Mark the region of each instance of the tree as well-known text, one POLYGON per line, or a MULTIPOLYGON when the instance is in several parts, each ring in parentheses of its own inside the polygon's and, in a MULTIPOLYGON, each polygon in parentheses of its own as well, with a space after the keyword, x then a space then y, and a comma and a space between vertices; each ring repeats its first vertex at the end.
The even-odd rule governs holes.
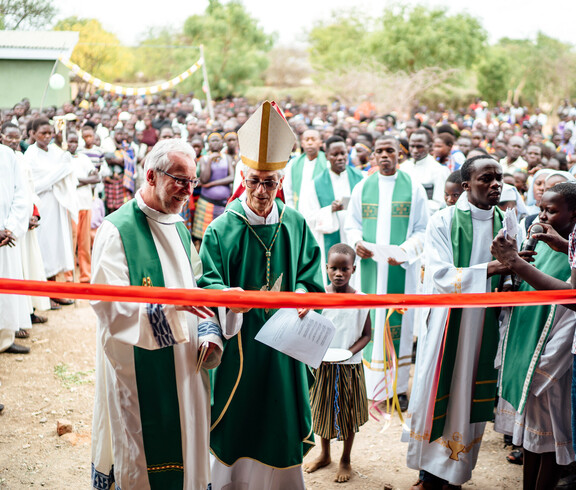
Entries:
POLYGON ((366 46, 366 24, 370 22, 369 19, 359 19, 356 14, 352 15, 345 11, 340 13, 334 12, 330 21, 317 23, 308 35, 310 58, 312 66, 318 70, 333 70, 346 69, 352 65, 356 66, 364 61, 369 55, 366 46))
POLYGON ((197 46, 203 43, 204 47, 205 62, 208 72, 210 87, 214 97, 224 97, 229 95, 240 94, 248 86, 262 83, 263 73, 268 63, 266 54, 272 47, 274 38, 264 32, 255 19, 251 17, 239 0, 233 0, 225 4, 217 0, 209 0, 209 4, 204 14, 188 17, 184 24, 184 39, 186 44, 197 46))
POLYGON ((486 94, 492 101, 496 94, 498 98, 507 99, 507 103, 520 101, 524 104, 531 104, 535 106, 548 106, 548 113, 564 98, 571 96, 576 76, 576 53, 571 45, 542 34, 538 33, 535 40, 502 38, 495 46, 490 48, 486 58, 478 67, 478 88, 481 94, 486 94), (504 96, 503 83, 507 84, 508 94, 504 96))
POLYGON ((132 53, 120 45, 118 38, 113 34, 103 29, 99 21, 95 19, 84 19, 76 17, 69 17, 57 23, 53 30, 64 31, 79 31, 79 41, 72 54, 71 61, 79 65, 82 69, 106 82, 114 82, 122 79, 125 74, 132 72, 133 58, 132 53))
POLYGON ((446 8, 428 8, 423 6, 409 7, 404 6, 397 8, 386 8, 383 14, 376 22, 377 28, 367 38, 374 59, 384 64, 389 70, 413 72, 429 67, 446 68, 471 68, 483 52, 487 36, 485 31, 477 19, 468 14, 462 13, 449 15, 446 8))
POLYGON ((0 30, 6 30, 29 29, 40 28, 50 23, 57 11, 55 7, 47 0, 0 0, 0 30))
POLYGON ((477 68, 477 89, 482 98, 493 104, 499 101, 503 101, 509 98, 513 76, 509 58, 501 47, 497 46, 491 46, 477 68))
POLYGON ((272 49, 269 54, 269 65, 265 73, 266 86, 285 87, 300 87, 308 80, 312 72, 308 58, 308 54, 304 48, 288 46, 277 46, 272 49))

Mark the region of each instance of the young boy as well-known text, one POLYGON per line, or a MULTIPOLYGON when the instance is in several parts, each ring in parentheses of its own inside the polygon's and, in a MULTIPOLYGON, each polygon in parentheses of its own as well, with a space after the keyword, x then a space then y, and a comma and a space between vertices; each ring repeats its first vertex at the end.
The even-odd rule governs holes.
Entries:
MULTIPOLYGON (((571 442, 571 425, 570 412, 566 409, 570 395, 571 371, 572 358, 570 349, 576 323, 576 313, 563 306, 542 305, 515 307, 501 343, 502 359, 500 373, 500 398, 496 415, 495 430, 512 435, 514 444, 524 446, 524 488, 554 488, 558 479, 560 466, 570 464, 575 457, 571 442)), ((521 291, 548 289, 568 289, 567 279, 576 276, 572 263, 566 263, 565 250, 561 250, 547 239, 539 240, 536 247, 534 264, 530 264, 520 259, 511 240, 499 234, 492 247, 492 251, 499 260, 525 281, 520 287, 521 291)), ((546 228, 546 233, 537 235, 557 238, 565 244, 576 223, 576 185, 562 182, 545 192, 541 200, 540 224, 546 228)))
POLYGON ((445 184, 444 199, 447 207, 455 205, 463 191, 462 186, 462 179, 460 171, 456 170, 449 175, 447 179, 445 184))
MULTIPOLYGON (((323 315, 331 320, 336 327, 336 333, 330 347, 350 350, 350 357, 339 363, 322 363, 316 373, 316 379, 310 393, 314 432, 321 436, 321 455, 310 463, 304 464, 303 469, 310 473, 331 463, 330 452, 330 439, 337 438, 345 443, 335 481, 340 482, 349 481, 351 474, 350 456, 355 434, 368 419, 368 407, 364 371, 362 363, 362 350, 371 339, 371 322, 368 309, 332 309, 323 311, 323 315)), ((346 244, 340 243, 331 247, 328 253, 327 270, 330 282, 326 289, 327 293, 357 293, 348 283, 355 270, 354 264, 356 255, 353 249, 346 244)))

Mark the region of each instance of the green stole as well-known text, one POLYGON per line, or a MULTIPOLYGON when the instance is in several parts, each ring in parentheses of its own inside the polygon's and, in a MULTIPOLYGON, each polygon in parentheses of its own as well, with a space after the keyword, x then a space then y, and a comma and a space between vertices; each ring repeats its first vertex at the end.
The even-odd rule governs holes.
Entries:
MULTIPOLYGON (((286 468, 301 464, 304 455, 314 446, 309 391, 314 381, 308 366, 253 339, 277 309, 254 308, 244 315, 242 327, 237 335, 225 341, 221 363, 215 371, 214 398, 210 444, 212 453, 228 467, 240 458, 250 458, 275 468, 286 468)), ((253 233, 244 221, 245 211, 238 198, 228 206, 226 213, 207 228, 200 251, 204 272, 198 282, 200 287, 222 289, 231 286, 239 286, 246 290, 260 290, 266 283, 266 253, 253 232, 269 247, 278 229, 277 239, 271 251, 270 284, 279 284, 281 292, 301 289, 311 292, 324 292, 320 263, 320 249, 301 215, 276 199, 279 215, 284 211, 282 224, 252 225, 253 233)))
MULTIPOLYGON (((314 179, 315 188, 320 206, 323 207, 330 206, 335 199, 334 192, 330 175, 330 170, 327 169, 314 179)), ((355 168, 347 166, 346 171, 350 187, 350 192, 363 178, 362 173, 355 168)), ((324 235, 325 256, 327 261, 328 252, 331 246, 341 242, 341 237, 340 232, 338 229, 335 233, 324 235)))
MULTIPOLYGON (((517 306, 513 309, 502 347, 502 364, 500 374, 500 396, 509 403, 521 414, 524 410, 534 373, 551 330, 556 311, 556 305, 517 306)), ((571 277, 571 269, 564 253, 556 252, 543 242, 538 242, 536 248, 537 255, 533 264, 536 268, 555 278, 566 280, 571 277)), ((526 282, 522 282, 519 291, 536 291, 526 282)))
MULTIPOLYGON (((297 157, 291 167, 292 186, 294 206, 298 210, 300 190, 301 190, 303 169, 308 156, 304 153, 297 157)), ((327 169, 327 161, 324 152, 319 151, 314 166, 312 179, 314 179, 327 169)))
MULTIPOLYGON (((134 360, 145 456, 148 470, 148 476, 151 488, 161 489, 184 488, 184 466, 182 450, 182 434, 181 430, 173 348, 172 346, 150 351, 134 346, 134 360)), ((151 285, 159 287, 165 287, 162 268, 152 234, 145 215, 138 206, 136 199, 132 199, 118 210, 105 218, 118 228, 123 245, 129 270, 130 284, 134 286, 151 285)), ((191 237, 184 224, 178 221, 176 227, 189 259, 191 258, 191 237)))
MULTIPOLYGON (((390 235, 389 244, 394 245, 400 245, 406 240, 411 208, 412 192, 412 182, 410 176, 402 171, 398 171, 392 196, 390 223, 390 235)), ((366 179, 362 191, 362 220, 363 240, 372 243, 376 243, 379 200, 379 173, 377 172, 366 179)), ((377 286, 377 263, 372 259, 361 259, 361 284, 362 292, 375 295, 377 286)), ((405 293, 405 269, 400 266, 388 266, 387 294, 405 293)), ((399 356, 399 347, 401 332, 402 315, 396 311, 390 317, 389 322, 396 356, 399 356)), ((372 357, 375 322, 375 310, 371 310, 372 330, 372 336, 370 341, 363 351, 364 362, 370 367, 372 357)), ((378 370, 382 370, 379 365, 378 370)))
MULTIPOLYGON (((482 422, 492 419, 496 392, 497 371, 494 367, 494 361, 498 347, 498 318, 499 308, 486 308, 485 316, 483 325, 481 345, 473 394, 470 423, 482 422)), ((443 340, 443 348, 440 361, 440 371, 435 399, 433 419, 430 437, 431 442, 441 437, 443 433, 450 396, 451 385, 458 344, 462 309, 451 308, 449 312, 443 340)), ((473 239, 473 224, 470 210, 462 210, 455 206, 451 227, 451 237, 454 265, 459 268, 469 268, 473 239)), ((495 205, 493 223, 493 237, 502 227, 504 213, 495 205)), ((500 279, 498 274, 491 277, 491 288, 492 292, 497 287, 500 279)))

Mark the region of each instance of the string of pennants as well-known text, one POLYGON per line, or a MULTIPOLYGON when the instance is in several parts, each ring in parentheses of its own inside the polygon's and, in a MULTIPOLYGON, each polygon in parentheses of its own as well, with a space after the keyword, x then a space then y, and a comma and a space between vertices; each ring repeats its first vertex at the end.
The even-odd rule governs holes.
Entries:
POLYGON ((188 69, 176 77, 163 83, 151 86, 138 88, 121 86, 105 82, 90 74, 82 69, 77 65, 73 63, 68 59, 61 57, 58 60, 69 69, 77 76, 86 82, 104 91, 118 94, 131 96, 138 95, 149 95, 172 88, 186 79, 199 69, 203 65, 204 61, 202 57, 188 69))

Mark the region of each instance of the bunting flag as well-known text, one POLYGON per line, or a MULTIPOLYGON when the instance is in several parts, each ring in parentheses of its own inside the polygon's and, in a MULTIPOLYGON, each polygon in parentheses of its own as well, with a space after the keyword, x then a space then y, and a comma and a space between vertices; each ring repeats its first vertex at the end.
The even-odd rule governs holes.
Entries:
POLYGON ((139 95, 149 95, 172 88, 186 79, 200 68, 205 60, 201 58, 189 68, 178 76, 161 84, 145 87, 136 88, 134 87, 125 87, 105 82, 88 73, 72 62, 68 59, 60 57, 59 61, 72 71, 75 75, 99 89, 116 94, 132 96, 139 95))

